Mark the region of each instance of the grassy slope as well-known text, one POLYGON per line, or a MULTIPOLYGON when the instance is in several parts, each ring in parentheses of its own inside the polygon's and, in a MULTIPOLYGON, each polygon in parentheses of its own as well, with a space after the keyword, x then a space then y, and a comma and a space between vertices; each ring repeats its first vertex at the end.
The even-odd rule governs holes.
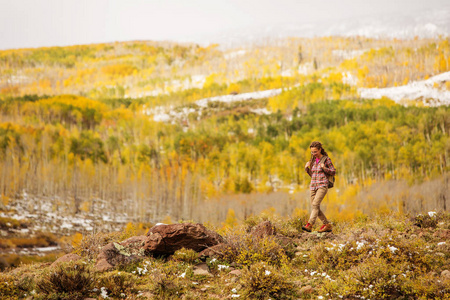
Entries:
POLYGON ((364 216, 350 223, 336 223, 333 234, 301 233, 300 228, 307 216, 293 219, 282 219, 275 215, 265 214, 247 219, 244 225, 221 231, 230 245, 215 259, 206 259, 212 276, 194 275, 193 269, 198 260, 195 252, 182 249, 168 259, 150 258, 135 264, 120 267, 112 272, 100 273, 92 272, 95 260, 86 255, 86 246, 93 249, 114 239, 119 241, 127 237, 122 233, 92 237, 76 251, 84 256, 82 262, 65 264, 53 270, 47 264, 27 265, 1 274, 1 291, 6 299, 14 299, 32 294, 37 299, 82 299, 86 297, 96 297, 106 294, 115 299, 229 299, 236 298, 247 299, 433 299, 448 299, 450 277, 445 277, 450 267, 450 256, 448 240, 450 232, 450 213, 439 213, 432 216, 417 216, 413 219, 398 215, 379 215, 371 219, 364 216), (278 233, 291 238, 291 242, 283 246, 273 238, 255 239, 249 235, 248 230, 263 220, 270 220, 277 229, 278 233), (243 274, 236 276, 229 273, 232 268, 240 270, 243 274))

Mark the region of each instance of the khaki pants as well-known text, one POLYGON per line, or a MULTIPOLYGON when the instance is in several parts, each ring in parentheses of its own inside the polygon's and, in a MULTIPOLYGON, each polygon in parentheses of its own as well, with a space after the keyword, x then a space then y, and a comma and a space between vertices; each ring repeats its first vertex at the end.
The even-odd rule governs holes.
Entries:
POLYGON ((324 198, 329 188, 325 187, 320 187, 319 189, 315 190, 311 190, 311 202, 312 210, 309 221, 310 225, 314 225, 318 216, 323 223, 323 224, 327 224, 329 223, 326 217, 322 211, 320 209, 320 204, 324 198))

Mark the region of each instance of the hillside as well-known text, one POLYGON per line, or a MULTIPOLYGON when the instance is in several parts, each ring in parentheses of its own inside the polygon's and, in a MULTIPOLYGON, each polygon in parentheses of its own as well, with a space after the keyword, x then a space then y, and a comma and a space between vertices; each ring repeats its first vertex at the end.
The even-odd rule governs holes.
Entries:
POLYGON ((85 238, 73 251, 82 257, 72 256, 72 262, 49 263, 26 265, 0 274, 0 288, 4 299, 19 299, 30 296, 34 299, 84 299, 88 298, 109 299, 361 299, 449 299, 450 275, 449 237, 450 231, 450 216, 447 211, 443 213, 430 212, 410 218, 397 214, 381 214, 371 218, 361 216, 349 222, 335 222, 333 233, 301 233, 301 225, 307 220, 307 215, 286 219, 271 213, 266 213, 246 219, 243 225, 218 231, 225 237, 222 247, 205 257, 190 249, 180 249, 168 257, 143 257, 131 263, 119 264, 112 270, 100 272, 94 270, 99 247, 112 242, 119 242, 129 237, 143 232, 131 231, 114 234, 99 233, 85 238), (277 234, 255 235, 255 226, 262 221, 270 221, 277 234))
POLYGON ((116 231, 134 225, 143 228, 159 222, 171 223, 181 220, 193 220, 221 227, 226 221, 239 225, 248 217, 269 210, 287 218, 309 212, 308 193, 309 176, 302 169, 310 157, 308 145, 314 140, 322 141, 338 171, 336 185, 328 194, 323 207, 334 222, 345 222, 363 215, 369 216, 391 212, 414 214, 448 210, 449 132, 450 128, 449 99, 450 44, 448 38, 379 39, 362 37, 322 37, 318 38, 286 38, 233 48, 224 48, 219 45, 205 47, 194 44, 144 41, 0 51, 0 207, 1 229, 0 252, 7 265, 17 265, 22 261, 53 259, 73 243, 99 230, 116 231))

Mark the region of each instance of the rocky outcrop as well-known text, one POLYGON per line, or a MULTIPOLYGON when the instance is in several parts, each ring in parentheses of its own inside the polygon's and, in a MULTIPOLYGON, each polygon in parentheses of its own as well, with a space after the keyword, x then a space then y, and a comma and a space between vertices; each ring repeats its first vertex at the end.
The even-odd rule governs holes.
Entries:
POLYGON ((159 225, 152 227, 147 234, 144 249, 146 254, 150 255, 170 255, 181 248, 192 249, 199 252, 207 248, 218 244, 222 242, 223 238, 216 233, 207 229, 201 224, 182 223, 184 224, 159 225))
POLYGON ((146 236, 136 236, 128 239, 120 243, 110 243, 103 247, 100 253, 97 258, 96 269, 98 271, 106 271, 112 269, 116 266, 122 264, 128 264, 135 261, 145 258, 144 248, 143 247, 146 240, 146 236))
POLYGON ((275 228, 270 221, 266 221, 259 223, 259 224, 252 228, 251 232, 255 237, 262 238, 265 236, 266 236, 276 235, 276 230, 275 228))

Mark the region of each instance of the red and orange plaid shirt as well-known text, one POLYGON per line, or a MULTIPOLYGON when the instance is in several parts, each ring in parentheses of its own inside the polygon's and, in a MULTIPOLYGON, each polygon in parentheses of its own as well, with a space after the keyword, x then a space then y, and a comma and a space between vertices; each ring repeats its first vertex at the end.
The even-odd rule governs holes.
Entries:
POLYGON ((336 170, 332 163, 330 157, 329 159, 328 155, 324 161, 324 168, 320 168, 320 160, 319 163, 314 158, 313 163, 313 164, 311 168, 305 168, 306 172, 311 176, 310 190, 316 190, 320 188, 321 187, 328 187, 328 179, 326 175, 326 174, 331 175, 335 175, 336 171, 336 170))

